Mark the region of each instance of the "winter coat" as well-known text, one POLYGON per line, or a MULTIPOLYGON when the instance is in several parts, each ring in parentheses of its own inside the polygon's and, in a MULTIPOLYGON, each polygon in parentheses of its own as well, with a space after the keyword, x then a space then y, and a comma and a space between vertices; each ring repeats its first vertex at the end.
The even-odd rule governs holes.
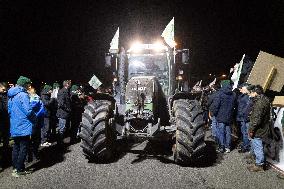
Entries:
POLYGON ((218 90, 215 91, 209 95, 208 96, 207 106, 208 106, 210 112, 212 112, 213 108, 214 108, 213 105, 214 100, 218 94, 218 90))
POLYGON ((72 117, 77 117, 81 118, 81 114, 83 113, 84 109, 83 103, 81 99, 79 98, 78 94, 74 93, 71 93, 71 111, 72 117))
POLYGON ((244 121, 246 122, 250 122, 250 116, 253 106, 253 99, 251 98, 250 97, 247 103, 247 106, 245 107, 244 114, 244 121))
POLYGON ((233 93, 231 85, 224 85, 219 91, 213 101, 212 112, 214 117, 215 115, 217 122, 221 123, 230 124, 232 123, 233 119, 233 115, 235 103, 235 93, 233 93))
POLYGON ((59 90, 57 96, 58 107, 56 116, 59 118, 66 119, 68 119, 70 115, 71 111, 71 102, 69 90, 65 88, 63 88, 59 90))
POLYGON ((31 95, 30 98, 30 103, 34 112, 35 112, 36 116, 37 119, 35 124, 33 125, 40 128, 44 127, 43 126, 43 118, 45 114, 45 110, 44 105, 39 96, 35 94, 36 95, 31 95))
POLYGON ((237 113, 236 120, 239 121, 245 121, 246 119, 246 109, 248 105, 249 101, 249 96, 245 94, 241 94, 238 96, 237 103, 237 113))
POLYGON ((12 137, 24 136, 28 136, 32 134, 32 127, 36 120, 36 116, 30 104, 30 99, 26 89, 20 86, 16 86, 8 90, 8 113, 10 117, 10 132, 12 137))
POLYGON ((270 126, 270 102, 268 98, 263 95, 258 95, 253 99, 254 103, 250 117, 250 121, 249 130, 250 133, 253 133, 253 136, 259 138, 265 138, 270 136, 271 135, 270 126))
POLYGON ((56 102, 55 98, 51 98, 51 93, 50 95, 46 89, 43 89, 41 93, 41 99, 44 105, 45 109, 45 116, 43 117, 47 117, 47 118, 51 116, 51 112, 54 111, 58 110, 56 109, 51 109, 53 108, 57 108, 55 104, 56 102))

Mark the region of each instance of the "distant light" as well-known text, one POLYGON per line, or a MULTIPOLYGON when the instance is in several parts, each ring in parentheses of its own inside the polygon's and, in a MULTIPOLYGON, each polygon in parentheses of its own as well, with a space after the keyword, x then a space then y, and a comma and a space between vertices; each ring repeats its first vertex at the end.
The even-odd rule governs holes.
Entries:
POLYGON ((224 75, 223 73, 222 77, 226 77, 225 73, 224 75))
POLYGON ((112 80, 115 82, 117 82, 117 78, 116 77, 112 80))
POLYGON ((142 43, 138 41, 137 41, 132 44, 130 50, 131 48, 131 51, 135 52, 133 53, 137 53, 141 52, 142 48, 142 43))
POLYGON ((159 41, 155 43, 154 44, 153 46, 155 51, 158 52, 162 52, 160 51, 165 50, 168 48, 161 42, 159 41))
POLYGON ((210 76, 212 76, 211 72, 209 75, 210 76))

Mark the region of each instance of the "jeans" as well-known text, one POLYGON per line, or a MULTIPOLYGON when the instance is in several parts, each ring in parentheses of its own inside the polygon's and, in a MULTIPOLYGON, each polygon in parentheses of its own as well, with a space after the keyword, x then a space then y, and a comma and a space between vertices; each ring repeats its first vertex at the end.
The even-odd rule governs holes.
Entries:
POLYGON ((58 127, 59 125, 59 134, 62 135, 63 135, 66 129, 66 125, 67 121, 66 119, 59 118, 58 127))
POLYGON ((47 139, 49 134, 49 126, 50 128, 49 124, 50 125, 49 119, 50 118, 46 117, 44 119, 44 124, 42 128, 41 129, 41 144, 45 143, 46 141, 47 143, 47 139))
POLYGON ((250 142, 248 136, 248 131, 249 123, 247 122, 242 121, 240 122, 239 123, 239 124, 241 128, 242 138, 242 143, 243 141, 241 148, 244 150, 249 150, 250 148, 250 142))
POLYGON ((217 121, 215 117, 211 117, 211 122, 212 120, 211 124, 212 132, 212 136, 215 137, 217 136, 217 121))
POLYGON ((20 172, 25 170, 25 162, 28 150, 30 138, 30 136, 21 136, 19 137, 14 137, 14 143, 12 155, 12 160, 13 168, 20 172))
POLYGON ((230 149, 231 147, 231 126, 227 124, 223 123, 217 123, 217 135, 219 142, 219 147, 221 148, 225 148, 223 147, 230 149))
POLYGON ((254 154, 256 158, 256 165, 262 166, 264 163, 265 159, 264 155, 263 144, 262 139, 258 138, 253 138, 252 141, 252 146, 254 154))

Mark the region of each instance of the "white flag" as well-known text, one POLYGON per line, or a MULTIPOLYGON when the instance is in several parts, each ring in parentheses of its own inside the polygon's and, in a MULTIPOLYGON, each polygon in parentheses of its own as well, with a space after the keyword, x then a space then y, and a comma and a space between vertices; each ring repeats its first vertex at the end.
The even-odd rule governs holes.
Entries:
POLYGON ((119 26, 110 44, 110 47, 109 52, 112 53, 117 53, 119 48, 118 46, 119 44, 119 26))
POLYGON ((171 21, 168 24, 164 30, 161 36, 162 36, 167 44, 172 48, 174 47, 176 43, 175 44, 174 37, 174 16, 171 21))
POLYGON ((238 84, 240 77, 243 64, 243 59, 244 61, 245 54, 244 54, 240 62, 241 63, 236 64, 234 68, 234 72, 231 78, 231 79, 234 83, 233 88, 233 90, 238 87, 238 84))
POLYGON ((100 80, 94 75, 93 76, 89 82, 88 82, 90 86, 91 86, 95 89, 98 89, 101 84, 102 84, 100 80))

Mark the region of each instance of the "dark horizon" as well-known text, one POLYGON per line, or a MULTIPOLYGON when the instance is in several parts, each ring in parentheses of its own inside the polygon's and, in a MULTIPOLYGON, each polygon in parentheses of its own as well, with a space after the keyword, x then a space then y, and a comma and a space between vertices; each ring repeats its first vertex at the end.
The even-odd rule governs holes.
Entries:
POLYGON ((83 2, 71 0, 67 1, 56 1, 32 0, 30 1, 1 1, 2 17, 1 22, 4 30, 1 36, 1 64, 0 79, 13 82, 22 74, 37 82, 42 81, 46 82, 61 81, 65 79, 72 79, 75 83, 88 81, 94 73, 104 81, 106 71, 104 67, 104 54, 108 51, 110 42, 117 28, 120 27, 120 45, 126 47, 134 40, 139 39, 146 43, 152 42, 159 37, 169 21, 175 16, 175 38, 179 48, 190 48, 191 72, 197 75, 212 73, 216 75, 229 72, 229 68, 241 59, 242 55, 246 54, 255 60, 260 50, 279 56, 284 57, 284 24, 282 20, 284 16, 284 2, 277 0, 272 2, 266 1, 249 1, 251 2, 233 0, 213 2, 209 1, 194 2, 190 1, 161 1, 157 0, 131 1, 95 1, 87 0, 83 2))

